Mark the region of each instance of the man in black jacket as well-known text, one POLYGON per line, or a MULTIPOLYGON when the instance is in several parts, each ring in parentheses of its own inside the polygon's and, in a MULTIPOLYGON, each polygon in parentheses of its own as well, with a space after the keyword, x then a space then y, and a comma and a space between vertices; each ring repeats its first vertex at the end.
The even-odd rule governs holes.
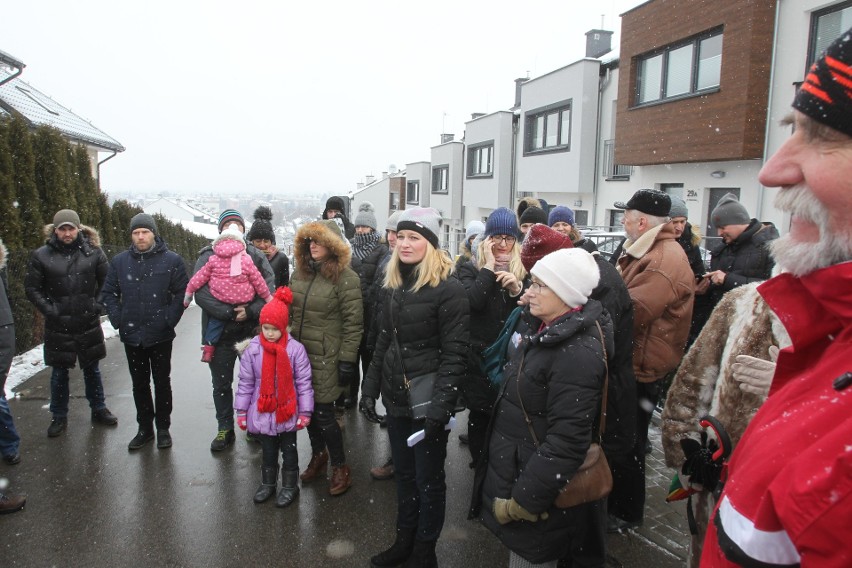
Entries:
POLYGON ((117 425, 117 419, 106 407, 103 385, 98 361, 107 355, 100 319, 102 307, 97 301, 108 271, 108 259, 100 247, 99 234, 92 228, 81 225, 78 214, 69 208, 56 213, 52 224, 45 227, 47 243, 31 253, 25 280, 25 289, 27 297, 45 317, 44 349, 45 364, 52 366, 50 411, 53 417, 48 430, 48 437, 57 437, 66 429, 69 400, 69 369, 74 367, 78 360, 84 376, 85 394, 92 411, 91 418, 93 422, 108 425, 117 425))
POLYGON ((171 448, 172 442, 169 430, 172 407, 172 392, 170 382, 171 358, 174 330, 184 311, 182 302, 188 280, 182 257, 168 249, 166 243, 159 237, 156 223, 151 215, 140 213, 132 218, 130 224, 132 243, 128 250, 120 253, 110 262, 108 275, 101 296, 113 327, 118 329, 124 345, 131 377, 139 431, 127 446, 130 451, 139 449, 154 438, 154 425, 157 430, 157 448, 171 448), (152 395, 150 382, 153 377, 156 406, 152 395))

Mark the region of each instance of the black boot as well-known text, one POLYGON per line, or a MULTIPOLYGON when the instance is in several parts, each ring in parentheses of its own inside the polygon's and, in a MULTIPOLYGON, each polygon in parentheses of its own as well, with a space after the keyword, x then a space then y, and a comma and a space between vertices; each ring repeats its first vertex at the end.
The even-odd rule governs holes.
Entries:
POLYGON ((424 541, 416 540, 410 557, 403 568, 438 568, 436 553, 436 541, 424 541))
POLYGON ((399 566, 410 558, 415 545, 415 539, 416 529, 397 529, 396 534, 396 540, 390 548, 370 558, 372 568, 382 568, 399 566))
POLYGON ((274 495, 277 487, 277 481, 278 467, 276 466, 269 467, 263 466, 262 469, 262 483, 257 490, 254 499, 255 504, 264 502, 274 495))
POLYGON ((282 470, 282 487, 277 496, 276 503, 276 507, 285 507, 291 504, 295 500, 299 493, 298 479, 299 475, 298 470, 282 470))

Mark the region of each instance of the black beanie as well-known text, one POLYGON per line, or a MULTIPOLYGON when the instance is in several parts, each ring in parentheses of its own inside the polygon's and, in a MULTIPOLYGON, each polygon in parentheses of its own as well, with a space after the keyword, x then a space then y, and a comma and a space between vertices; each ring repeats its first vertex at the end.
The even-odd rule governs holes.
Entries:
POLYGON ((852 137, 852 27, 834 41, 811 67, 793 102, 794 108, 818 122, 852 137))
POLYGON ((130 232, 132 233, 134 230, 142 228, 149 230, 156 235, 158 234, 158 229, 153 216, 145 213, 139 213, 132 218, 130 222, 130 232))
POLYGON ((265 239, 271 241, 272 244, 276 244, 275 236, 271 222, 273 217, 271 209, 266 206, 259 206, 254 212, 254 220, 246 237, 249 242, 258 239, 265 239))

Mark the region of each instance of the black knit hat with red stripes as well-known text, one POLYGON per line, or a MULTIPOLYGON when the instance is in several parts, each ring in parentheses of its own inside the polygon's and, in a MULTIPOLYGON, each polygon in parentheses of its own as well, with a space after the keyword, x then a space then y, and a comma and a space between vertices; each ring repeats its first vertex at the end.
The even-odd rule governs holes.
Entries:
POLYGON ((818 122, 852 137, 852 27, 831 44, 822 55, 812 66, 796 96, 793 103, 794 108, 818 122))

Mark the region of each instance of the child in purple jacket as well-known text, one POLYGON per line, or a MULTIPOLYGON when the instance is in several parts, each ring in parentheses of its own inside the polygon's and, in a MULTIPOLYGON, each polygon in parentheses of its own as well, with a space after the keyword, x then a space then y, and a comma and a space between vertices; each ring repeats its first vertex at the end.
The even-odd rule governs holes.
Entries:
MULTIPOLYGON (((209 290, 216 299, 226 304, 245 305, 252 301, 256 294, 268 302, 271 298, 271 293, 262 275, 247 252, 243 235, 235 224, 231 224, 217 236, 213 243, 213 253, 206 262, 190 279, 185 292, 184 306, 188 307, 194 293, 204 285, 209 283, 209 290)), ((216 346, 227 322, 210 317, 205 329, 202 362, 211 362, 216 346)))
POLYGON ((262 483, 254 496, 255 503, 264 502, 274 494, 277 488, 278 452, 282 453, 282 487, 276 499, 276 506, 285 507, 292 503, 299 494, 298 479, 299 472, 296 431, 309 425, 314 405, 314 395, 312 387, 311 365, 303 345, 291 337, 287 330, 292 293, 288 287, 280 287, 260 312, 261 333, 249 341, 241 355, 238 387, 234 402, 239 428, 252 434, 260 441, 262 449, 262 483))

